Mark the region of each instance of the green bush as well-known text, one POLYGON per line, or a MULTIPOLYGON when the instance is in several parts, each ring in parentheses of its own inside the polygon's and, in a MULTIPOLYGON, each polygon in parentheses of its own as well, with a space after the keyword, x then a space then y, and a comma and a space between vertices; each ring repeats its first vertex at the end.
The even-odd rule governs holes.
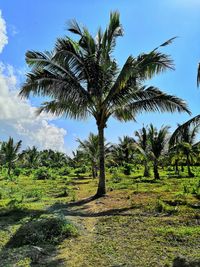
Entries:
POLYGON ((42 197, 42 190, 36 189, 34 189, 26 193, 26 198, 32 198, 41 199, 42 197))
POLYGON ((130 175, 131 173, 132 168, 131 164, 126 163, 125 165, 124 163, 123 169, 123 173, 126 175, 130 175))
POLYGON ((86 173, 87 169, 84 165, 83 167, 76 168, 74 171, 75 174, 77 175, 86 173))
POLYGON ((190 193, 194 194, 197 199, 200 199, 200 180, 199 180, 196 185, 192 188, 192 192, 190 193))
POLYGON ((190 192, 189 187, 187 184, 184 184, 183 187, 183 193, 186 194, 190 192))
POLYGON ((52 177, 52 175, 51 175, 46 167, 42 167, 38 169, 35 173, 35 179, 40 180, 44 180, 53 178, 52 177))
POLYGON ((112 175, 111 179, 112 183, 120 183, 122 179, 122 177, 121 177, 117 168, 113 168, 112 173, 112 175))
POLYGON ((155 211, 159 213, 161 213, 165 211, 165 206, 163 202, 159 199, 156 201, 155 207, 155 211))
POLYGON ((24 168, 23 173, 25 176, 29 176, 32 172, 32 170, 30 169, 25 169, 24 168))
POLYGON ((15 168, 13 171, 14 176, 18 176, 17 177, 21 174, 21 169, 19 168, 15 168))
POLYGON ((21 210, 23 207, 22 203, 24 199, 24 196, 22 195, 21 199, 13 198, 9 201, 7 205, 10 210, 21 210))
POLYGON ((20 247, 24 245, 31 245, 52 244, 56 244, 63 240, 63 239, 68 237, 77 236, 78 233, 77 228, 68 221, 63 217, 54 215, 43 215, 38 218, 28 222, 21 226, 14 235, 9 241, 6 246, 9 247, 20 247))
POLYGON ((165 204, 162 200, 158 199, 157 200, 155 206, 155 211, 159 213, 165 213, 170 214, 168 215, 174 214, 178 212, 178 210, 176 206, 174 207, 169 206, 165 204))
POLYGON ((64 176, 66 176, 70 174, 71 172, 70 168, 66 167, 65 168, 61 168, 59 171, 59 175, 64 176))

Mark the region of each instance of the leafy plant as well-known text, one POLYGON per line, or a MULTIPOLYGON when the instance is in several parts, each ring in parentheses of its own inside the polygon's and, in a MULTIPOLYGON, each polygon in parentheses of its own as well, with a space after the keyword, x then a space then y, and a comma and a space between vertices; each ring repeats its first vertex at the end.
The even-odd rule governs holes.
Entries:
POLYGON ((17 177, 21 174, 21 169, 19 168, 15 168, 13 171, 14 176, 18 176, 17 177))
POLYGON ((38 245, 52 243, 52 244, 56 244, 62 240, 67 237, 77 236, 78 232, 77 228, 63 217, 58 215, 43 215, 38 218, 32 220, 28 222, 21 226, 13 236, 9 242, 8 241, 7 247, 18 247, 26 245, 38 245))
POLYGON ((40 167, 35 173, 34 177, 36 178, 34 179, 40 180, 51 179, 52 176, 51 175, 46 167, 40 167))

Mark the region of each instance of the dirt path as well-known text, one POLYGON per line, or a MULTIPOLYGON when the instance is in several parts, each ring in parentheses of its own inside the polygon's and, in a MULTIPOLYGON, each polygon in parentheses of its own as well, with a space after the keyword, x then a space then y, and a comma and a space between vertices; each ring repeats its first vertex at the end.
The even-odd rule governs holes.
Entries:
MULTIPOLYGON (((111 215, 115 215, 119 213, 125 213, 130 212, 130 202, 127 201, 127 197, 117 195, 111 192, 110 194, 100 199, 95 200, 89 197, 88 188, 88 183, 82 182, 80 181, 78 184, 77 197, 78 201, 71 203, 65 207, 62 206, 59 211, 66 216, 66 218, 73 222, 80 230, 80 235, 76 238, 66 240, 60 245, 56 259, 57 260, 62 262, 62 266, 75 267, 89 267, 87 257, 92 255, 88 253, 92 248, 95 244, 98 233, 96 230, 96 226, 99 220, 106 217, 111 215)), ((90 194, 91 197, 91 191, 90 194)))

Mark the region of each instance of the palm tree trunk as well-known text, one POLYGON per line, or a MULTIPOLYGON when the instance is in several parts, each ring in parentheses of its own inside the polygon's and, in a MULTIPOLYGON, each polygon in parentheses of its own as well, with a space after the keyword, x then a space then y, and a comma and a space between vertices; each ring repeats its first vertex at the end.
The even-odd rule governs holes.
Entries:
POLYGON ((12 165, 8 164, 8 168, 7 173, 9 177, 11 174, 11 166, 12 165))
POLYGON ((105 174, 105 163, 104 146, 104 127, 99 126, 98 128, 99 140, 99 182, 97 192, 95 196, 96 197, 100 197, 106 194, 105 174))
POLYGON ((181 168, 181 172, 184 172, 184 165, 182 163, 181 168))
POLYGON ((98 165, 97 167, 95 163, 94 169, 95 173, 95 179, 98 175, 98 165))
POLYGON ((144 177, 149 177, 150 176, 148 164, 146 160, 144 162, 144 177))
POLYGON ((178 176, 179 174, 179 169, 178 164, 178 160, 175 160, 175 172, 178 176))
POLYGON ((94 166, 92 166, 92 178, 95 179, 95 175, 94 166))
POLYGON ((97 176, 96 167, 94 163, 92 165, 92 176, 94 180, 97 176))
POLYGON ((158 166, 157 159, 155 159, 154 162, 154 167, 153 165, 154 169, 154 178, 155 180, 160 179, 159 173, 158 170, 158 166))
POLYGON ((186 157, 187 155, 187 163, 188 173, 188 177, 194 177, 194 175, 191 170, 190 167, 190 163, 189 156, 187 153, 186 157))

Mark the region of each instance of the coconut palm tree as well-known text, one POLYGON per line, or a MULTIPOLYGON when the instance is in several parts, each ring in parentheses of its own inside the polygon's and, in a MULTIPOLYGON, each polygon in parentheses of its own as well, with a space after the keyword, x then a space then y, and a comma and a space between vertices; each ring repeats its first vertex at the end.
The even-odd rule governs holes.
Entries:
MULTIPOLYGON (((81 139, 76 139, 79 144, 78 150, 82 153, 84 160, 88 160, 91 164, 92 174, 93 178, 96 178, 98 174, 98 168, 99 150, 99 140, 98 135, 96 135, 92 133, 90 133, 88 139, 83 141, 79 140, 81 139)), ((105 155, 109 153, 110 144, 108 143, 106 143, 104 148, 105 154, 105 155)))
POLYGON ((192 162, 194 162, 195 158, 197 158, 199 152, 198 150, 199 142, 196 142, 196 138, 199 131, 200 126, 200 122, 195 121, 196 116, 191 120, 181 125, 179 125, 172 135, 169 141, 169 145, 170 149, 174 149, 178 150, 181 154, 185 156, 186 163, 188 171, 188 176, 193 178, 194 174, 192 172, 190 167, 192 162))
MULTIPOLYGON (((175 96, 169 95, 158 89, 152 86, 145 86, 144 81, 168 69, 173 69, 173 63, 170 57, 158 51, 158 47, 147 53, 143 53, 136 57, 129 56, 121 70, 113 56, 113 52, 116 45, 116 41, 118 37, 123 35, 123 30, 120 22, 119 15, 116 11, 110 14, 110 21, 104 33, 100 28, 94 38, 90 33, 86 27, 80 27, 76 21, 72 21, 69 27, 69 31, 78 37, 74 40, 67 36, 63 38, 58 38, 54 48, 52 52, 44 52, 28 51, 26 54, 26 62, 32 70, 27 75, 27 79, 20 92, 20 97, 29 97, 30 94, 35 95, 46 96, 52 99, 42 105, 38 112, 46 111, 56 115, 62 115, 74 119, 87 119, 90 115, 94 117, 98 129, 99 141, 99 168, 100 172, 98 188, 96 198, 106 194, 105 175, 104 136, 104 130, 108 123, 109 118, 112 116, 121 121, 135 120, 137 114, 144 112, 158 111, 163 112, 185 111, 189 112, 185 102, 175 96)), ((174 37, 161 45, 162 46, 168 45, 174 37)))
POLYGON ((18 153, 21 147, 22 142, 21 140, 19 141, 15 144, 13 138, 9 137, 9 140, 6 142, 2 142, 1 147, 1 151, 0 149, 1 156, 3 163, 7 165, 8 171, 9 172, 7 172, 9 176, 11 175, 11 171, 14 166, 15 163, 18 159, 18 153))
POLYGON ((88 139, 83 141, 82 141, 79 139, 77 139, 78 144, 79 142, 79 146, 78 148, 83 154, 84 159, 89 161, 91 163, 92 177, 95 178, 96 178, 98 174, 97 169, 98 171, 98 163, 99 153, 99 149, 98 142, 99 144, 98 135, 94 135, 93 133, 90 133, 88 139))
POLYGON ((132 138, 128 136, 123 136, 123 138, 119 138, 119 143, 115 145, 112 146, 111 151, 111 159, 114 164, 115 165, 119 166, 123 166, 124 170, 124 174, 129 175, 130 175, 131 170, 130 166, 130 162, 131 164, 134 157, 134 142, 132 138))
POLYGON ((39 159, 40 163, 42 166, 51 167, 62 167, 66 165, 67 163, 67 157, 64 153, 57 151, 55 151, 51 149, 46 149, 42 151, 40 151, 39 155, 39 159))
POLYGON ((149 129, 148 133, 148 137, 150 145, 151 153, 153 158, 153 162, 154 178, 156 179, 160 179, 158 168, 159 159, 163 154, 163 153, 165 150, 168 139, 167 137, 168 135, 169 126, 162 126, 160 130, 158 131, 151 123, 149 129))
POLYGON ((149 155, 148 136, 147 129, 144 127, 142 127, 142 129, 138 131, 135 131, 135 135, 137 138, 137 140, 134 140, 136 148, 139 151, 143 158, 144 166, 144 175, 145 177, 149 177, 150 176, 148 163, 149 155))
POLYGON ((21 155, 23 159, 30 168, 36 167, 39 161, 39 152, 35 146, 31 147, 33 148, 29 147, 25 150, 22 151, 21 155))

